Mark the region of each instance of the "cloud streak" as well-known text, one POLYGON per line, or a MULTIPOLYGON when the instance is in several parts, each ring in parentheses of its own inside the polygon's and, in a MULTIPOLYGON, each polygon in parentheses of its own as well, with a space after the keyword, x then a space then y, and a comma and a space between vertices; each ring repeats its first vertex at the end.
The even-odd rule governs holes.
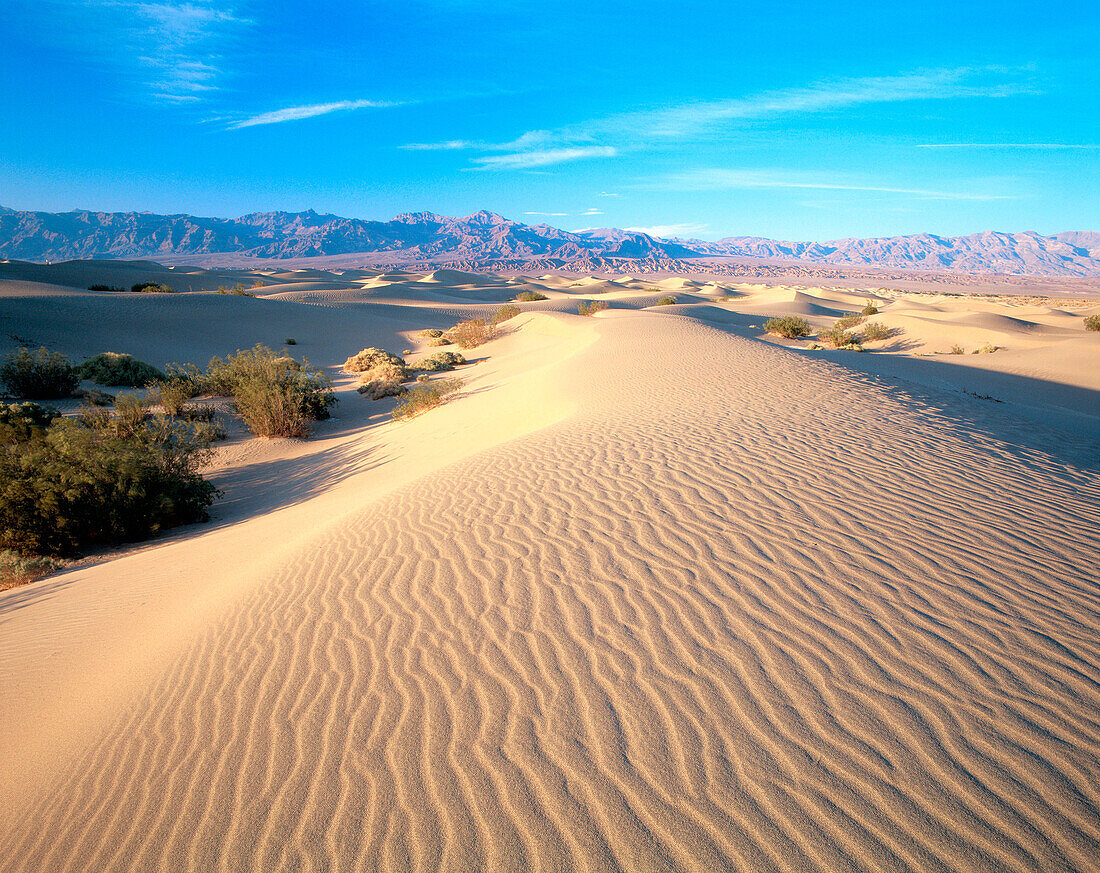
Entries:
POLYGON ((478 170, 504 170, 538 168, 567 162, 597 158, 605 158, 614 157, 617 153, 616 148, 603 146, 592 146, 528 151, 474 158, 478 170))
POLYGON ((401 103, 359 99, 361 100, 348 100, 289 107, 259 114, 230 124, 228 129, 238 129, 256 126, 282 123, 306 119, 336 112, 351 111, 367 108, 384 108, 402 105, 401 103))

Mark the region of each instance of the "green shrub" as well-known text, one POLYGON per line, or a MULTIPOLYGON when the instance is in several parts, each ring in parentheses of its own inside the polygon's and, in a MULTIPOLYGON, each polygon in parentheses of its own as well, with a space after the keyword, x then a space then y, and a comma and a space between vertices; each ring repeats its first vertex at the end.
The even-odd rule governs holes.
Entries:
POLYGON ((955 355, 960 355, 965 354, 965 349, 960 345, 957 344, 952 346, 950 354, 955 355))
POLYGON ((49 399, 69 397, 78 382, 78 375, 65 356, 42 347, 33 352, 22 348, 5 356, 0 362, 0 381, 12 395, 30 399, 49 399))
POLYGON ((974 350, 971 354, 989 354, 997 351, 1001 348, 990 343, 986 343, 985 345, 974 350))
POLYGON ((459 323, 447 331, 447 338, 462 349, 468 349, 477 347, 491 340, 495 334, 495 325, 488 323, 482 319, 471 319, 459 323))
POLYGON ((416 376, 416 381, 419 383, 424 383, 430 381, 431 377, 428 373, 422 373, 416 376))
POLYGON ((663 296, 657 300, 655 304, 656 306, 671 305, 675 305, 677 302, 676 298, 672 296, 663 296))
POLYGON ((547 296, 535 291, 528 290, 518 294, 515 299, 518 302, 535 302, 549 299, 547 296))
POLYGON ((811 331, 809 323, 804 319, 794 316, 784 316, 768 319, 763 328, 770 334, 792 339, 809 335, 811 331))
POLYGON ((838 319, 835 323, 836 326, 842 329, 847 329, 859 325, 863 320, 863 316, 857 313, 847 313, 838 319))
POLYGON ((868 300, 861 312, 862 316, 871 316, 879 313, 879 309, 872 300, 868 300))
POLYGON ((438 347, 450 345, 452 344, 450 340, 443 336, 430 339, 426 344, 428 347, 438 347))
POLYGON ((466 364, 466 360, 462 355, 455 352, 446 351, 448 352, 440 352, 426 358, 416 365, 416 369, 426 372, 438 372, 452 370, 457 365, 462 365, 466 364))
POLYGON ((258 296, 245 288, 244 284, 239 282, 230 288, 222 286, 216 289, 216 293, 226 295, 244 296, 251 297, 258 296))
POLYGON ((50 557, 33 555, 27 556, 19 554, 9 549, 0 550, 0 591, 26 584, 57 570, 64 566, 62 562, 50 557))
POLYGON ((863 341, 875 341, 884 340, 896 335, 897 331, 880 323, 871 322, 864 325, 861 333, 863 341))
POLYGON ((161 381, 166 378, 165 374, 152 365, 135 359, 130 354, 106 352, 88 358, 77 370, 79 376, 105 386, 142 387, 156 381, 161 381))
POLYGON ((150 400, 161 405, 168 415, 178 415, 186 401, 203 393, 204 379, 195 367, 186 368, 169 366, 169 371, 164 380, 151 386, 150 400))
POLYGON ((462 388, 463 381, 459 379, 451 378, 425 384, 418 384, 411 389, 392 411, 393 420, 402 420, 411 418, 422 412, 436 407, 442 404, 447 396, 462 388))
POLYGON ((94 417, 75 419, 57 418, 36 437, 0 452, 0 546, 22 555, 72 556, 87 546, 143 539, 163 528, 203 520, 218 491, 196 472, 208 453, 209 445, 191 426, 159 416, 123 437, 110 417, 97 410, 94 417))
POLYGON ((582 316, 593 316, 599 312, 607 309, 608 305, 606 301, 582 301, 578 307, 578 314, 582 316))
POLYGON ((12 404, 0 403, 0 446, 16 444, 44 434, 44 430, 54 420, 60 416, 60 412, 53 407, 43 406, 33 402, 26 401, 12 404))
POLYGON ((354 373, 365 372, 373 369, 382 364, 390 363, 404 368, 406 364, 404 359, 382 349, 374 347, 369 347, 350 357, 344 363, 342 367, 343 372, 354 373))
POLYGON ((1086 331, 1100 331, 1100 314, 1096 314, 1085 317, 1084 322, 1084 327, 1086 331))
POLYGON ((172 287, 149 281, 147 282, 141 282, 134 284, 131 288, 131 292, 136 293, 170 293, 174 290, 172 287))
POLYGON ((522 310, 517 306, 510 304, 505 304, 495 311, 492 320, 492 324, 499 324, 511 319, 521 314, 522 310))
POLYGON ((94 284, 88 287, 88 291, 124 293, 125 289, 123 288, 110 286, 102 284, 94 284))
POLYGON ((329 418, 328 408, 337 401, 327 376, 304 360, 300 362, 287 356, 280 356, 266 346, 258 345, 251 350, 240 351, 224 360, 214 357, 208 366, 205 381, 208 392, 233 396, 236 410, 252 433, 260 436, 305 437, 308 433, 312 422, 329 418))
POLYGON ((855 347, 859 345, 857 336, 835 325, 833 327, 819 334, 820 339, 829 346, 835 349, 855 347))
POLYGON ((288 337, 284 339, 284 344, 289 346, 296 345, 298 341, 292 337, 288 337))

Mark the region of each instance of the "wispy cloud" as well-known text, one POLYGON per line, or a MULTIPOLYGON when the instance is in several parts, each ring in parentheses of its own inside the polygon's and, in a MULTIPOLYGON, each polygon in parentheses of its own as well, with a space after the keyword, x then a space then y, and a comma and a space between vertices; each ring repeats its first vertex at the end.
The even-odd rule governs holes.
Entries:
POLYGON ((618 153, 614 147, 594 146, 526 151, 507 154, 483 156, 473 159, 480 170, 519 169, 536 168, 585 159, 613 157, 618 153))
POLYGON ((460 150, 477 148, 481 147, 478 143, 462 140, 452 140, 436 143, 410 143, 399 146, 399 148, 407 150, 429 151, 446 150, 460 150))
POLYGON ((660 225, 627 227, 627 231, 644 233, 654 237, 663 238, 670 238, 674 237, 683 238, 702 233, 708 229, 708 224, 692 223, 676 223, 660 225))
POLYGON ((990 194, 981 192, 958 192, 876 185, 836 178, 818 178, 781 170, 707 169, 698 169, 669 175, 653 183, 654 187, 666 190, 687 191, 702 191, 724 189, 776 189, 844 191, 897 194, 929 199, 968 201, 986 201, 1016 199, 1013 195, 990 194))
POLYGON ((1028 150, 1095 150, 1100 149, 1100 144, 1035 143, 1015 143, 1004 142, 1000 143, 932 143, 918 144, 917 148, 934 149, 1002 149, 1011 150, 1015 149, 1028 150))
POLYGON ((365 100, 346 100, 332 102, 289 107, 259 114, 228 125, 231 130, 255 126, 281 123, 306 119, 335 112, 356 110, 367 108, 383 108, 402 105, 396 102, 365 100))
POLYGON ((604 213, 600 210, 594 207, 592 207, 579 214, 585 216, 590 216, 603 215, 604 213))

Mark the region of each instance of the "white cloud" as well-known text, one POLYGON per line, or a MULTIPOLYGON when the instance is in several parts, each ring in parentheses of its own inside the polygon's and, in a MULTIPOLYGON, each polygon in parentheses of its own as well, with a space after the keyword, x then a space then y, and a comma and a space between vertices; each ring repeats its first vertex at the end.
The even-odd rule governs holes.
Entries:
POLYGON ((644 233, 657 238, 684 238, 705 232, 708 228, 708 224, 690 223, 680 223, 676 224, 657 225, 645 227, 628 227, 623 230, 644 233))
POLYGON ((604 213, 600 210, 593 207, 588 209, 579 214, 583 216, 588 216, 603 215, 604 213))
POLYGON ((724 189, 766 189, 827 190, 900 194, 932 199, 968 201, 985 201, 1015 199, 1013 195, 998 195, 973 192, 956 192, 872 185, 838 179, 820 178, 778 170, 698 169, 670 175, 655 183, 656 187, 669 190, 686 191, 700 191, 724 189))
POLYGON ((474 159, 481 170, 510 169, 523 169, 547 166, 577 160, 613 157, 617 154, 617 150, 611 147, 593 146, 529 151, 498 155, 483 156, 474 159))
POLYGON ((382 108, 402 105, 398 103, 367 100, 347 100, 290 107, 259 114, 229 125, 229 129, 235 129, 300 120, 340 111, 349 111, 367 108, 382 108))
POLYGON ((615 192, 601 192, 596 196, 605 197, 616 197, 621 196, 615 192))
POLYGON ((476 143, 463 140, 452 140, 436 143, 410 143, 399 146, 399 148, 407 150, 431 151, 440 150, 458 150, 479 148, 480 146, 476 143))

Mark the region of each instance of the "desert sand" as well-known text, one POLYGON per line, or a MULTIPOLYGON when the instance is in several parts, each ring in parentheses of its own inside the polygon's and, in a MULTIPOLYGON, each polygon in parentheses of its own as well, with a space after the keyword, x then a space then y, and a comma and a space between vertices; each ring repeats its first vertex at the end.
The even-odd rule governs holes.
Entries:
POLYGON ((170 270, 149 264, 74 263, 44 267, 0 263, 0 350, 42 344, 77 358, 112 349, 161 365, 285 341, 334 375, 342 402, 308 441, 255 439, 235 429, 208 472, 225 493, 210 522, 100 555, 0 597, 0 869, 6 871, 537 870, 632 871, 1083 871, 1100 869, 1100 336, 1082 327, 1100 303, 738 284, 674 278, 493 277, 455 272, 170 270), (390 401, 366 401, 338 364, 364 346, 425 351, 418 331, 489 313, 523 289, 542 292, 461 370, 466 386, 448 404, 405 423, 389 422, 390 401), (871 299, 882 309, 873 319, 902 332, 856 353, 765 336, 769 315, 802 314, 818 329, 871 299), (94 281, 126 286, 147 276, 194 292, 146 296, 82 291, 94 281), (201 293, 239 280, 263 282, 256 298, 201 293), (610 303, 596 318, 574 314, 588 298, 610 303))

